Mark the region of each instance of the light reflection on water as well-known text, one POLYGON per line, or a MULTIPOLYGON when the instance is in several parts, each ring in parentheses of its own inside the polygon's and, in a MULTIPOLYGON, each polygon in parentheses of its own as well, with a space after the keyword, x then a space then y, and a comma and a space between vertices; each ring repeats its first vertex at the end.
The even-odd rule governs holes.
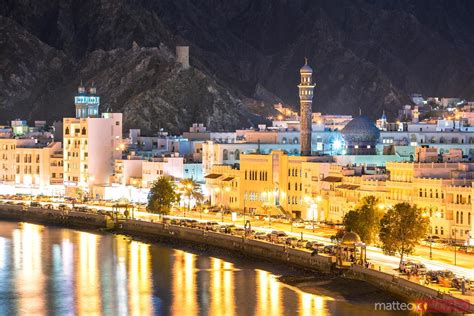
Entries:
POLYGON ((25 223, 0 222, 0 315, 20 314, 25 315, 144 315, 159 314, 190 315, 200 314, 211 315, 260 315, 264 316, 284 314, 301 315, 351 314, 358 311, 361 307, 304 292, 280 283, 272 273, 216 258, 194 254, 160 245, 149 245, 141 242, 128 240, 121 236, 103 235, 58 228, 51 228, 25 223))

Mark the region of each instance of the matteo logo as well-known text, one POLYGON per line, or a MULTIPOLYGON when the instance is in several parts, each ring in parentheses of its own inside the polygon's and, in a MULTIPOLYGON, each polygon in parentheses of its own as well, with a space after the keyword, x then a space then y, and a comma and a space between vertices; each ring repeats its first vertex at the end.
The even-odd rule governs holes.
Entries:
POLYGON ((78 104, 99 104, 100 102, 100 97, 96 96, 75 96, 75 103, 78 104))

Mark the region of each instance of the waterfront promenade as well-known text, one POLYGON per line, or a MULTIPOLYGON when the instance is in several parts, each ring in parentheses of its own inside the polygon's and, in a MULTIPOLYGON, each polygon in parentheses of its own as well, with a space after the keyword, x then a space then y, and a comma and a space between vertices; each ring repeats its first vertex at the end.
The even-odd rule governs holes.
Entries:
MULTIPOLYGON (((5 219, 24 221, 29 221, 95 229, 102 229, 111 228, 112 223, 116 232, 155 239, 162 238, 171 241, 181 241, 204 244, 234 251, 238 251, 244 254, 269 260, 276 260, 300 267, 331 273, 338 273, 334 266, 335 258, 327 255, 313 255, 309 251, 263 241, 237 236, 215 232, 208 232, 198 229, 143 220, 123 220, 114 223, 107 216, 92 213, 72 212, 65 212, 53 209, 27 208, 11 205, 0 205, 0 218, 5 219)), ((402 277, 381 271, 374 271, 375 275, 371 274, 367 276, 359 270, 353 270, 345 276, 370 282, 407 299, 414 300, 421 297, 439 298, 455 300, 458 295, 453 296, 434 290, 411 281, 405 280, 402 287, 398 286, 402 277), (420 288, 426 288, 426 293, 420 292, 420 288), (381 283, 377 285, 377 280, 382 276, 381 283), (398 287, 392 286, 394 281, 398 287), (411 288, 412 283, 416 291, 411 288)))

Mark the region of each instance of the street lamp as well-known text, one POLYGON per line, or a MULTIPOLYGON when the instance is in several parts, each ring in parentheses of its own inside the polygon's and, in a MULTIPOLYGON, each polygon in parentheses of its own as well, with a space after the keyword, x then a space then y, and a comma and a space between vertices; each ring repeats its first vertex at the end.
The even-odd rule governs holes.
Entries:
POLYGON ((454 265, 457 265, 457 261, 456 246, 457 228, 454 228, 453 230, 454 240, 453 244, 454 248, 454 265))

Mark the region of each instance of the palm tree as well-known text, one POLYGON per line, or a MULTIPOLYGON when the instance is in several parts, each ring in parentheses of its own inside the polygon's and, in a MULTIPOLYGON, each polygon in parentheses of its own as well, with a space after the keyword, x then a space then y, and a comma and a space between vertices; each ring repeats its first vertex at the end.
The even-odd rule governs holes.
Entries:
POLYGON ((180 187, 182 188, 184 196, 188 198, 188 203, 187 208, 189 213, 190 207, 190 202, 191 198, 193 198, 198 202, 203 201, 204 199, 204 195, 202 194, 200 185, 193 179, 191 178, 187 178, 180 180, 180 187))

